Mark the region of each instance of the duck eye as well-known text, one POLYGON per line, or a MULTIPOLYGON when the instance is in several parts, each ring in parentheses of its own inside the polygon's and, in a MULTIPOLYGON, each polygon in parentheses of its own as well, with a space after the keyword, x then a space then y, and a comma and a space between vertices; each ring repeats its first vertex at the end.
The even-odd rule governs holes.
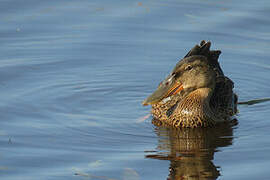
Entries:
POLYGON ((184 69, 187 70, 191 70, 193 68, 191 67, 193 66, 189 65, 184 69))

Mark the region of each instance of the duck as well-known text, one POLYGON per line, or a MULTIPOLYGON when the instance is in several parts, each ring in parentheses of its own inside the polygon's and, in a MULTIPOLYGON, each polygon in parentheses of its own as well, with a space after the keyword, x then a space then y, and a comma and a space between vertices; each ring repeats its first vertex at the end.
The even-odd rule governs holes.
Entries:
POLYGON ((224 74, 221 68, 218 60, 221 53, 221 50, 210 50, 211 42, 203 40, 199 44, 194 46, 176 65, 168 76, 158 85, 157 89, 142 102, 143 105, 152 105, 151 113, 153 117, 153 124, 157 125, 172 126, 178 128, 212 127, 218 124, 229 122, 237 112, 237 106, 238 96, 233 92, 234 85, 233 81, 224 74))

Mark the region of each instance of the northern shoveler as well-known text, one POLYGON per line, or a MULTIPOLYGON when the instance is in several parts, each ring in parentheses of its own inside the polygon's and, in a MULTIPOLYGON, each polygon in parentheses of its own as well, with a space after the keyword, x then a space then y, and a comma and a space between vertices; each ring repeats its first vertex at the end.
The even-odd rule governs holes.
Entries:
POLYGON ((147 98, 143 101, 143 105, 152 105, 152 112, 154 119, 158 119, 162 124, 177 127, 205 127, 212 126, 220 122, 226 122, 233 115, 237 113, 237 95, 233 92, 234 82, 225 76, 219 64, 218 59, 221 51, 217 50, 210 50, 211 42, 201 41, 201 43, 190 50, 186 56, 178 62, 171 73, 159 85, 155 92, 154 92, 147 98))

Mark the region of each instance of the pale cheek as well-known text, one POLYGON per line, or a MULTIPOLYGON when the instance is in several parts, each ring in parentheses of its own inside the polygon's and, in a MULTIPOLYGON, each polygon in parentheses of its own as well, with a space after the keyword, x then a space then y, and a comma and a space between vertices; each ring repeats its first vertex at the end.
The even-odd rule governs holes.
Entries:
POLYGON ((181 85, 183 86, 183 90, 184 89, 190 88, 190 86, 186 84, 181 85))
POLYGON ((188 81, 184 82, 183 87, 185 89, 191 88, 195 88, 199 85, 200 81, 200 80, 196 78, 197 79, 191 79, 188 81))

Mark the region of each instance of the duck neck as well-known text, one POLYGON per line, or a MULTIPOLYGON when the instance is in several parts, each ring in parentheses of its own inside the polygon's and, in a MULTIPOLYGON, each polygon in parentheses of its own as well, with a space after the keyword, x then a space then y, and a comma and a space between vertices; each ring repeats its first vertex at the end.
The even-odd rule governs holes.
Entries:
POLYGON ((176 115, 176 119, 180 119, 179 123, 181 123, 181 126, 188 127, 207 126, 212 123, 213 123, 213 119, 211 118, 215 117, 215 116, 211 109, 209 105, 210 99, 213 93, 213 89, 211 88, 200 88, 195 90, 190 93, 183 99, 179 102, 175 115, 176 115))
POLYGON ((200 108, 197 106, 208 105, 209 105, 210 99, 213 93, 213 89, 211 88, 200 88, 191 92, 187 95, 185 97, 181 102, 184 105, 191 108, 200 108))
POLYGON ((208 104, 209 106, 210 99, 213 93, 213 89, 211 88, 200 88, 198 89, 193 91, 192 94, 189 94, 195 96, 195 97, 200 99, 204 104, 208 104))

